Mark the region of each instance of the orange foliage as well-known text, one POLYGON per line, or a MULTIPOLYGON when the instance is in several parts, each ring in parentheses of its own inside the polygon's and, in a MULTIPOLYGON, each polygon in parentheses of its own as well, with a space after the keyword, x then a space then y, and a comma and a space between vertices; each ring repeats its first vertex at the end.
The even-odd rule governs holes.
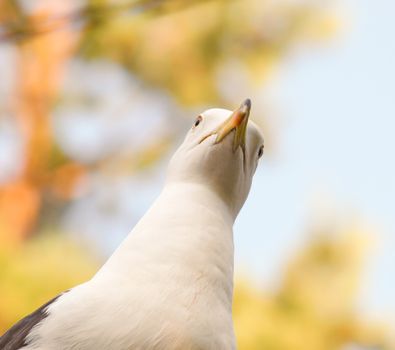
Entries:
POLYGON ((36 219, 40 205, 40 194, 37 188, 26 181, 22 180, 9 183, 4 187, 0 189, 0 244, 6 242, 9 244, 14 244, 23 240, 25 232, 29 232, 32 228, 36 219))
POLYGON ((75 186, 77 182, 83 178, 86 173, 86 169, 81 165, 74 163, 67 163, 56 168, 52 173, 52 177, 50 181, 50 188, 53 194, 60 198, 65 199, 69 199, 75 196, 75 186))
MULTIPOLYGON (((25 142, 25 167, 17 180, 0 187, 0 227, 3 233, 7 232, 8 240, 17 242, 23 239, 32 229, 40 209, 41 199, 41 189, 47 177, 48 169, 47 165, 52 147, 52 134, 50 122, 50 112, 62 79, 62 73, 69 58, 73 53, 76 45, 77 37, 69 28, 63 26, 62 30, 52 31, 20 44, 17 48, 17 66, 18 78, 16 86, 15 99, 12 109, 15 115, 20 134, 25 142)), ((66 11, 71 4, 67 1, 40 1, 35 11, 29 20, 29 24, 34 30, 44 19, 52 17, 60 11, 66 11)))

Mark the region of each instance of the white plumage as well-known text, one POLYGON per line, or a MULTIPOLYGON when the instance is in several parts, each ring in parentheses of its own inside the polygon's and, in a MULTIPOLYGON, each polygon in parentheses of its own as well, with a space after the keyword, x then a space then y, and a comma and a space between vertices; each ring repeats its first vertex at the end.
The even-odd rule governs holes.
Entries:
MULTIPOLYGON (((234 112, 222 109, 212 109, 201 114, 170 162, 167 179, 162 193, 121 245, 91 280, 64 293, 46 308, 44 317, 25 335, 23 350, 67 350, 182 349, 235 349, 232 315, 233 274, 233 224, 248 194, 255 169, 262 151, 263 139, 256 125, 247 121, 251 103, 247 100, 234 112)), ((8 338, 15 341, 4 344, 6 349, 16 349, 21 347, 12 347, 16 342, 11 329, 8 338)))

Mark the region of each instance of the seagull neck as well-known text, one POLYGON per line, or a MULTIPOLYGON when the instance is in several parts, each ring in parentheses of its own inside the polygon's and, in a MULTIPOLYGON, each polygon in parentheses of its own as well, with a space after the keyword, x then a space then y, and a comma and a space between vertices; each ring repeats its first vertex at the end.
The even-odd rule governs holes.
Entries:
MULTIPOLYGON (((177 182, 171 182, 166 184, 158 200, 170 203, 174 206, 174 210, 179 210, 181 212, 190 208, 204 208, 205 210, 222 216, 222 219, 229 223, 233 226, 236 218, 228 204, 223 199, 223 198, 207 186, 199 183, 177 182), (186 207, 182 207, 184 203, 186 207)), ((201 212, 195 212, 196 219, 200 217, 201 212)))
POLYGON ((212 303, 231 315, 233 288, 233 268, 234 260, 233 227, 234 219, 226 203, 213 191, 205 186, 185 183, 168 183, 152 206, 102 268, 95 277, 114 275, 117 270, 117 276, 131 278, 137 284, 145 285, 149 282, 153 285, 157 284, 161 288, 166 288, 168 295, 179 295, 179 290, 185 290, 184 295, 179 297, 181 302, 190 303, 190 297, 198 289, 204 303, 212 303), (206 289, 207 285, 215 286, 214 290, 206 289))

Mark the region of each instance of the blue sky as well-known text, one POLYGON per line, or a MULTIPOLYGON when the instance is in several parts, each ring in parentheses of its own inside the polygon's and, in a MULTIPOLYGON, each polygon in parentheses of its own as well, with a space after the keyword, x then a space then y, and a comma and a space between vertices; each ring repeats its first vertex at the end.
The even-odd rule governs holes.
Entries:
POLYGON ((375 243, 368 260, 360 300, 360 310, 375 316, 382 315, 391 317, 395 310, 395 204, 395 136, 395 67, 395 22, 393 18, 395 3, 390 1, 353 0, 343 2, 345 26, 338 39, 327 45, 293 57, 280 68, 280 75, 269 93, 279 106, 284 119, 278 135, 276 154, 263 162, 256 175, 253 189, 236 225, 236 267, 243 270, 251 270, 254 277, 269 285, 276 281, 276 276, 285 262, 288 255, 304 244, 306 231, 321 207, 331 213, 328 219, 332 216, 342 219, 355 217, 363 225, 370 228, 375 243))

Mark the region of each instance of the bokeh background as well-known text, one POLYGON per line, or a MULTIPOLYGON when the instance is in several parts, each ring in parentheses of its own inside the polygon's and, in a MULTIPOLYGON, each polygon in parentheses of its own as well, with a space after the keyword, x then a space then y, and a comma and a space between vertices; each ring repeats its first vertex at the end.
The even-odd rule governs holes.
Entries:
POLYGON ((74 0, 4 0, 0 2, 0 333, 59 292, 90 278, 122 240, 160 192, 168 159, 199 112, 215 105, 233 110, 247 96, 253 100, 252 118, 263 127, 265 135, 265 155, 256 174, 250 196, 235 225, 236 277, 234 316, 239 349, 313 349, 395 349, 395 211, 394 119, 395 43, 394 3, 390 1, 349 0, 339 1, 303 0, 74 0))

